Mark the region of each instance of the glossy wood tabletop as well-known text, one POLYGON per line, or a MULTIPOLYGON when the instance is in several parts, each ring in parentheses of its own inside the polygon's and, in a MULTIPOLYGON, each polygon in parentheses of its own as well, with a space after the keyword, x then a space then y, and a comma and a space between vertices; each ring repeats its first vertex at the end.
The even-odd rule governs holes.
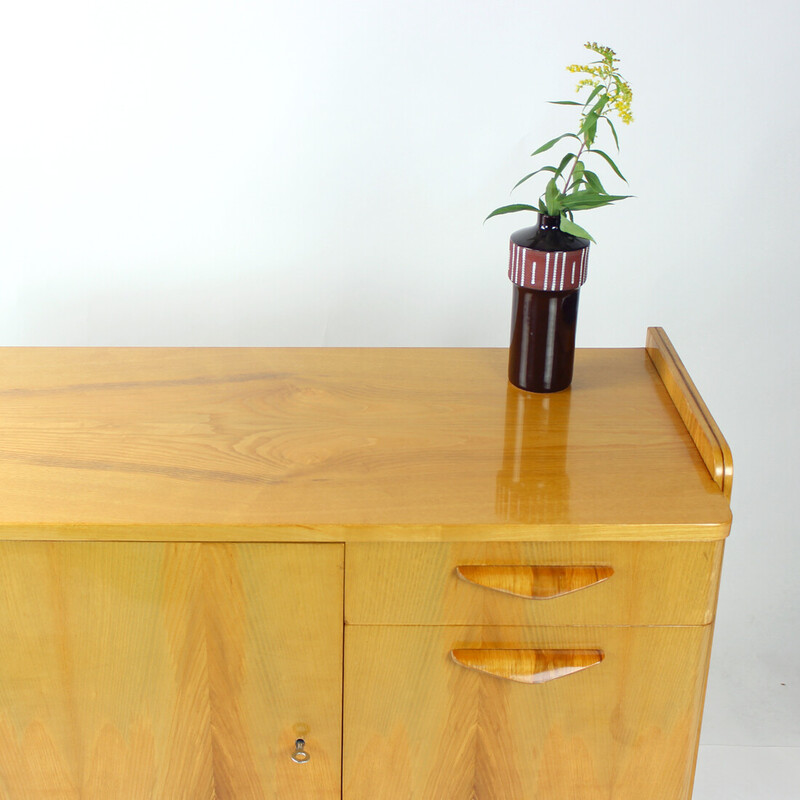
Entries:
POLYGON ((5 348, 0 349, 0 539, 32 539, 303 541, 557 539, 561 529, 569 539, 719 539, 727 535, 731 516, 726 498, 713 481, 645 349, 578 350, 572 388, 554 395, 529 395, 507 384, 505 349, 5 348))

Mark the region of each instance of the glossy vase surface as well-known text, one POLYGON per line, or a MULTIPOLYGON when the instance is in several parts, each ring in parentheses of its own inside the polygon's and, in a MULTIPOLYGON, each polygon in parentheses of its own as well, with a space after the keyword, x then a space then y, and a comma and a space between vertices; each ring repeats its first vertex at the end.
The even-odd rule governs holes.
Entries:
POLYGON ((560 231, 560 218, 540 214, 538 225, 517 231, 511 236, 509 274, 513 287, 511 338, 509 352, 509 381, 520 389, 541 393, 557 392, 567 388, 572 380, 579 294, 586 277, 589 241, 560 231))

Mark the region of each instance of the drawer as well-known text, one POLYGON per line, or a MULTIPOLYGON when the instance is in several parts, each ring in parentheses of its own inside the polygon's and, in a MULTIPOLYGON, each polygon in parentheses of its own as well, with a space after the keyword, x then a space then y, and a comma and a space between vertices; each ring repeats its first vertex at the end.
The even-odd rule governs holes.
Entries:
POLYGON ((345 633, 345 661, 343 778, 344 800, 430 798, 469 800, 476 798, 524 798, 528 800, 594 800, 612 797, 616 800, 688 800, 701 716, 703 689, 713 626, 547 628, 431 626, 350 626, 345 633))
POLYGON ((703 625, 714 619, 724 543, 720 542, 655 542, 359 543, 346 545, 345 619, 348 624, 365 625, 394 624, 442 625, 703 625))

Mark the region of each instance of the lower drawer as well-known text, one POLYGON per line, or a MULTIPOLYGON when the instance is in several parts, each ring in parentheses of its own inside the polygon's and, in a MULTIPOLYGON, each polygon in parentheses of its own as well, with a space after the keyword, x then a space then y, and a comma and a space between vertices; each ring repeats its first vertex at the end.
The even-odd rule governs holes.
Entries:
POLYGON ((687 800, 690 795, 713 626, 640 628, 484 628, 480 627, 346 626, 345 642, 343 783, 345 800, 406 800, 496 798, 535 800, 599 800, 687 800), (519 682, 537 674, 542 683, 519 682), (483 671, 488 666, 503 677, 483 671))
POLYGON ((704 625, 714 620, 724 542, 713 542, 563 542, 366 543, 346 544, 345 620, 350 624, 496 625, 704 625))

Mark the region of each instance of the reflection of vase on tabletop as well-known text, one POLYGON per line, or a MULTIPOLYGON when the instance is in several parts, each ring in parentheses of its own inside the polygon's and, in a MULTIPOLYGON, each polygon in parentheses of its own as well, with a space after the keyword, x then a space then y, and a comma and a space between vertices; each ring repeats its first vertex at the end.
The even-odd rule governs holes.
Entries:
POLYGON ((535 522, 539 517, 555 520, 568 518, 570 482, 567 470, 567 450, 571 393, 567 392, 556 396, 530 394, 509 385, 507 389, 505 420, 505 434, 502 467, 497 476, 496 511, 505 519, 518 522, 535 522))
POLYGON ((560 231, 560 217, 539 214, 538 225, 514 232, 511 237, 510 248, 509 277, 513 284, 512 324, 509 357, 509 379, 515 386, 530 392, 547 393, 560 391, 568 387, 572 380, 579 293, 587 274, 589 241, 560 231))

